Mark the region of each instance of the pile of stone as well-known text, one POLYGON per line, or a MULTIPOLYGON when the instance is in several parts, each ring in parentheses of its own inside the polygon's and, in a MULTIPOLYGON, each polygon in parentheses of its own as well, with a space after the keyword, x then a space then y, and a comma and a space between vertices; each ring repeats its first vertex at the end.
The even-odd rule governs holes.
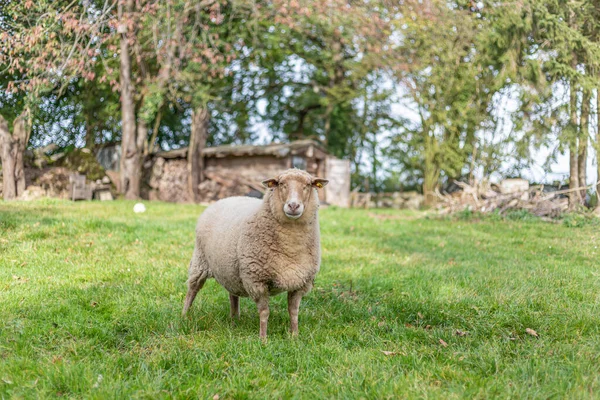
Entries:
POLYGON ((409 209, 414 210, 419 209, 424 204, 424 196, 415 191, 409 191, 405 192, 395 192, 373 193, 368 193, 352 192, 350 198, 351 208, 362 208, 366 209, 373 208, 409 209))

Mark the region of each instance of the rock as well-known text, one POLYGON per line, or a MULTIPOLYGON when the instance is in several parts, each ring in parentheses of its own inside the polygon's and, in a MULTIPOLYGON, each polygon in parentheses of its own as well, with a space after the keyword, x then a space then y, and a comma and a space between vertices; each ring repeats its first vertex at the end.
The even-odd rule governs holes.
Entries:
POLYGON ((69 187, 70 189, 69 177, 73 172, 67 168, 61 167, 55 167, 42 170, 30 171, 36 173, 36 175, 30 177, 30 181, 35 185, 40 187, 45 190, 47 198, 48 197, 68 199, 70 195, 69 187))
POLYGON ((424 202, 424 196, 421 195, 417 193, 416 196, 414 196, 407 200, 404 204, 404 208, 413 210, 417 210, 422 207, 422 206, 424 202))
POLYGON ((31 185, 33 186, 28 186, 23 193, 19 196, 19 200, 28 201, 36 200, 44 197, 48 197, 46 192, 42 187, 38 186, 35 186, 31 185))
POLYGON ((101 201, 110 201, 114 200, 114 199, 110 190, 103 190, 96 192, 96 194, 97 198, 101 201))
POLYGON ((66 154, 66 156, 58 161, 57 160, 57 165, 65 167, 78 172, 83 175, 85 175, 88 180, 93 181, 100 179, 106 175, 104 168, 99 163, 96 158, 89 149, 84 148, 82 149, 76 149, 66 154))

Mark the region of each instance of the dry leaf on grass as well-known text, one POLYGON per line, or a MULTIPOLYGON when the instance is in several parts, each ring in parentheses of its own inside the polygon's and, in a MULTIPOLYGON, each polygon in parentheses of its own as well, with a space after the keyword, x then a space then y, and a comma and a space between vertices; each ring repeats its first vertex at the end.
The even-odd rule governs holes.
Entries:
POLYGON ((466 331, 462 331, 457 329, 455 332, 456 335, 461 337, 465 336, 469 334, 470 333, 466 331))
POLYGON ((439 339, 439 343, 444 347, 447 347, 448 345, 443 339, 439 339))
POLYGON ((387 351, 381 351, 384 355, 389 356, 397 355, 398 353, 399 352, 387 351))
POLYGON ((526 328, 526 333, 537 338, 539 337, 538 333, 534 330, 530 328, 526 328))

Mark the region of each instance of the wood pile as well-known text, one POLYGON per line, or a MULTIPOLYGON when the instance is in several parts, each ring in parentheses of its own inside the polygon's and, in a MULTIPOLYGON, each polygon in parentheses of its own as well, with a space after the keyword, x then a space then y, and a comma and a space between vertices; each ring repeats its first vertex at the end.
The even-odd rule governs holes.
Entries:
POLYGON ((438 209, 443 214, 449 214, 465 210, 487 213, 496 211, 502 214, 510 210, 525 210, 537 216, 553 218, 568 210, 568 199, 565 195, 573 190, 545 191, 543 185, 531 187, 525 190, 501 191, 503 185, 495 186, 485 182, 472 185, 462 182, 454 182, 462 189, 453 193, 447 194, 436 193, 438 200, 438 209))
POLYGON ((164 158, 160 157, 153 163, 149 163, 150 168, 144 169, 144 181, 150 188, 148 192, 144 189, 141 196, 150 200, 157 200, 171 202, 191 202, 192 200, 188 188, 188 181, 187 160, 183 159, 170 160, 166 163, 164 158))
MULTIPOLYGON (((183 159, 166 159, 158 156, 145 170, 144 180, 148 187, 147 192, 142 193, 143 197, 147 197, 151 200, 158 200, 172 202, 191 202, 192 198, 189 192, 187 161, 183 159)), ((255 197, 262 197, 264 190, 260 182, 261 177, 254 176, 251 169, 234 174, 230 171, 215 169, 209 169, 204 172, 204 180, 199 185, 199 201, 203 203, 210 203, 226 197, 249 195, 255 197)))
POLYGON ((226 174, 221 174, 216 171, 207 171, 204 175, 205 180, 199 185, 199 194, 202 202, 209 202, 218 200, 222 198, 234 196, 244 196, 249 195, 253 197, 261 197, 264 193, 264 189, 257 179, 242 174, 234 176, 226 174))

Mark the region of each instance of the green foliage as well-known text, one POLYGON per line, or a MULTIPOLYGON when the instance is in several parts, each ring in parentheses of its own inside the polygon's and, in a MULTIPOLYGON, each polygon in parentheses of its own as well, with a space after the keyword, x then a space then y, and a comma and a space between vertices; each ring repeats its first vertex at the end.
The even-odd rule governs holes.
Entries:
POLYGON ((446 220, 420 218, 423 214, 326 208, 321 213, 323 263, 313 291, 304 298, 300 313, 300 337, 289 338, 285 295, 272 298, 268 344, 259 342, 256 306, 249 299, 241 299, 241 321, 230 323, 227 293, 212 280, 204 286, 187 320, 180 317, 185 291, 186 270, 193 248, 195 220, 203 207, 151 202, 145 214, 132 213, 133 202, 69 202, 52 200, 26 203, 0 203, 0 321, 0 398, 76 397, 81 398, 186 398, 190 397, 251 398, 399 398, 584 398, 600 390, 598 381, 600 317, 592 305, 597 297, 597 227, 587 225, 577 229, 538 221, 446 220), (537 331, 537 338, 525 332, 528 328, 537 331))
POLYGON ((63 166, 86 176, 88 180, 95 181, 103 178, 106 174, 104 169, 98 162, 94 154, 89 149, 85 148, 83 149, 70 149, 64 158, 62 158, 56 165, 63 166))
POLYGON ((567 213, 562 216, 561 219, 564 225, 571 228, 579 228, 587 226, 593 226, 597 227, 600 226, 600 221, 598 217, 590 214, 584 213, 567 213))

